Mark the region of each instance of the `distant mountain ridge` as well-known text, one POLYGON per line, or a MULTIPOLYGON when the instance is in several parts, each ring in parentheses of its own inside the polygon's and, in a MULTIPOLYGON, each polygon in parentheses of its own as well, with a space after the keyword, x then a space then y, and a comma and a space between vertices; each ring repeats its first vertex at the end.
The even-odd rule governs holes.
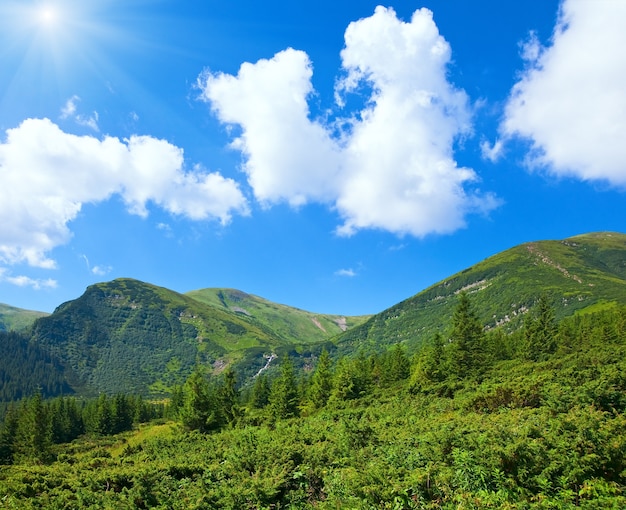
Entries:
POLYGON ((282 339, 290 342, 307 344, 327 340, 365 321, 370 316, 352 317, 338 315, 318 314, 283 305, 234 289, 209 288, 188 292, 186 295, 204 303, 239 314, 254 318, 277 334, 282 339))
POLYGON ((37 319, 26 333, 26 341, 50 357, 43 366, 64 370, 69 385, 80 394, 113 393, 121 392, 149 395, 165 395, 173 385, 181 383, 197 363, 205 366, 210 374, 219 375, 227 365, 234 367, 240 381, 250 381, 260 370, 288 353, 294 357, 297 367, 311 366, 324 346, 331 352, 351 355, 363 351, 380 351, 400 342, 414 353, 438 331, 445 335, 461 292, 467 292, 486 329, 501 328, 505 331, 515 330, 541 295, 545 295, 553 306, 557 318, 626 304, 626 234, 602 232, 572 237, 559 241, 539 241, 522 244, 488 258, 371 317, 357 317, 317 314, 282 305, 233 289, 201 289, 184 294, 128 278, 123 278, 90 286, 80 298, 62 304, 51 315, 37 319))
POLYGON ((48 313, 44 312, 23 309, 0 303, 0 331, 13 331, 27 329, 38 318, 49 315, 48 313))
POLYGON ((401 342, 411 350, 416 349, 438 331, 445 332, 446 324, 453 312, 459 292, 465 291, 469 294, 481 319, 487 328, 503 327, 509 329, 518 327, 525 313, 544 293, 553 305, 558 318, 580 312, 609 306, 613 303, 626 303, 626 235, 613 232, 599 232, 576 236, 559 241, 539 241, 522 244, 488 258, 442 281, 372 317, 366 322, 343 334, 337 344, 343 352, 359 349, 375 349, 401 342))

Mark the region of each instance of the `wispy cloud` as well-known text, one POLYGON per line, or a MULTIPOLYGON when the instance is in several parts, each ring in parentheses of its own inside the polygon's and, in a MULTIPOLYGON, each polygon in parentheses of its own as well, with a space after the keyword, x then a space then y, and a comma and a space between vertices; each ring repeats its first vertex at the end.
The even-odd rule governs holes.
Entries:
POLYGON ((349 268, 345 269, 341 269, 337 270, 334 274, 337 276, 346 277, 353 277, 357 276, 357 273, 352 268, 349 268))
POLYGON ((104 276, 112 271, 112 267, 108 266, 96 265, 92 267, 88 258, 85 254, 79 255, 84 261, 89 272, 97 276, 104 276))
POLYGON ((87 116, 77 113, 77 104, 80 100, 79 96, 75 95, 69 98, 61 110, 61 119, 73 119, 77 124, 91 129, 96 132, 99 132, 99 128, 98 124, 99 116, 95 110, 90 116, 87 116))

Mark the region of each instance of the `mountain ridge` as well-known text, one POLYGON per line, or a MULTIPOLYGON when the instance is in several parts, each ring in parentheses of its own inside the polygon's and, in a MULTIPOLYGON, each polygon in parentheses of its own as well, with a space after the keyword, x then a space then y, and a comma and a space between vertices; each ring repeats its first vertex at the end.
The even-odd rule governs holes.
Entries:
POLYGON ((519 329, 527 312, 542 295, 547 297, 558 318, 626 303, 626 234, 597 232, 564 239, 528 242, 500 252, 461 271, 375 315, 356 317, 316 314, 276 303, 235 289, 208 288, 182 293, 129 278, 122 278, 89 286, 79 298, 59 305, 52 315, 36 319, 29 333, 30 340, 59 362, 49 365, 65 367, 74 387, 81 393, 136 393, 156 396, 168 394, 173 386, 181 383, 197 364, 204 366, 208 374, 218 376, 228 366, 235 368, 240 382, 250 382, 271 360, 290 354, 298 368, 312 367, 323 347, 338 355, 355 355, 361 351, 383 351, 395 344, 403 344, 409 353, 416 352, 438 332, 444 335, 461 291, 468 294, 485 329, 501 328, 504 333, 519 329))
POLYGON ((379 348, 401 342, 413 351, 432 337, 436 331, 445 331, 445 317, 451 317, 458 293, 465 292, 475 297, 477 312, 486 328, 504 327, 508 329, 517 329, 524 315, 542 294, 546 294, 554 307, 557 317, 563 317, 591 306, 609 306, 611 302, 626 303, 626 235, 615 232, 595 232, 557 240, 532 241, 518 245, 493 255, 431 286, 372 317, 363 324, 343 334, 337 345, 344 351, 358 347, 369 349, 379 348))

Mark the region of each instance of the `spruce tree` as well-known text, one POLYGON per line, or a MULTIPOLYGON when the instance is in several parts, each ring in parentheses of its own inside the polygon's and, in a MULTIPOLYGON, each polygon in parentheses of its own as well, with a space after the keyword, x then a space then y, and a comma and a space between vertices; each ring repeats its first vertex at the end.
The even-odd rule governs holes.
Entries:
POLYGON ((554 310, 550 304, 546 295, 542 293, 533 312, 528 314, 524 322, 524 350, 526 358, 533 361, 538 361, 544 359, 556 350, 557 340, 557 326, 554 314, 554 310))
POLYGON ((458 378, 480 375, 485 369, 486 357, 483 327, 477 315, 467 294, 463 291, 459 297, 459 301, 453 315, 452 326, 452 331, 450 336, 453 346, 453 356, 452 367, 455 374, 458 378))
POLYGON ((269 410, 272 417, 277 419, 294 417, 298 414, 298 397, 297 386, 293 364, 288 354, 280 365, 280 376, 272 383, 269 399, 269 410))
POLYGON ((333 383, 333 375, 331 369, 331 361, 330 356, 327 350, 323 349, 312 377, 308 392, 309 399, 314 408, 318 409, 325 406, 331 394, 333 383))
POLYGON ((236 387, 236 377, 234 371, 229 367, 224 374, 224 379, 222 384, 218 389, 217 396, 221 414, 226 422, 231 425, 236 424, 240 417, 239 402, 239 392, 236 387))

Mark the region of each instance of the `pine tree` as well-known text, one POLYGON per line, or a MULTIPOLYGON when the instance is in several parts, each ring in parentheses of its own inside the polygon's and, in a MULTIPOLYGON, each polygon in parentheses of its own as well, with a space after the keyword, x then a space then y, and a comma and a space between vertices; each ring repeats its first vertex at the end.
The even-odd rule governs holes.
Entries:
POLYGON ((410 373, 410 362, 403 348, 400 344, 396 344, 388 354, 388 361, 386 369, 387 373, 386 379, 391 383, 403 380, 409 377, 410 373))
POLYGON ((15 441, 15 450, 20 456, 41 461, 46 461, 50 459, 52 440, 50 417, 42 398, 41 392, 38 391, 34 396, 24 401, 20 408, 15 441))
POLYGON ((19 417, 18 410, 12 403, 7 410, 4 417, 4 421, 0 430, 0 464, 9 464, 13 461, 13 457, 15 452, 15 444, 19 422, 19 417))
POLYGON ((252 389, 252 393, 250 399, 250 404, 252 408, 259 409, 263 408, 268 405, 269 401, 270 389, 270 385, 267 377, 265 374, 261 374, 256 377, 254 385, 252 389))
POLYGON ((197 430, 201 432, 207 432, 212 429, 216 428, 216 411, 208 382, 201 369, 197 368, 189 377, 185 383, 183 389, 184 397, 183 406, 180 412, 181 420, 184 426, 191 430, 197 430))

